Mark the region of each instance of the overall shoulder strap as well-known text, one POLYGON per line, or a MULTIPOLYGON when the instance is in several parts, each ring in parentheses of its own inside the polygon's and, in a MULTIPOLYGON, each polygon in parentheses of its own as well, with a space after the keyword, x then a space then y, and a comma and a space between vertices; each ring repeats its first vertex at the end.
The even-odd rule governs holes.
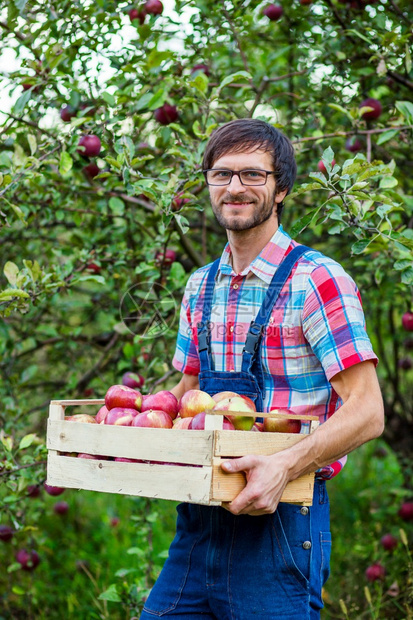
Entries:
POLYGON ((199 352, 208 348, 208 343, 209 331, 208 326, 210 319, 212 308, 212 304, 215 282, 215 278, 221 258, 217 258, 212 264, 209 270, 207 280, 205 287, 205 293, 203 305, 202 321, 197 324, 198 340, 198 348, 199 352))

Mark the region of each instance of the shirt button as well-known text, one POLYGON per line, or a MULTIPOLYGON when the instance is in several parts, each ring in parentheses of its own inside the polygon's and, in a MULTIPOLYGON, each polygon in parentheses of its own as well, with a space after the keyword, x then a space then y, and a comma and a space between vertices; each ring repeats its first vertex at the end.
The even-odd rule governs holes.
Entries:
POLYGON ((233 332, 234 331, 234 327, 232 325, 230 328, 230 332, 233 332))
POLYGON ((308 507, 304 507, 306 506, 302 507, 301 506, 300 513, 303 515, 307 515, 309 511, 308 507))
POLYGON ((311 545, 312 546, 310 541, 304 541, 302 545, 303 549, 307 550, 311 549, 311 545))
POLYGON ((239 287, 239 285, 235 283, 233 286, 234 289, 238 289, 239 287))

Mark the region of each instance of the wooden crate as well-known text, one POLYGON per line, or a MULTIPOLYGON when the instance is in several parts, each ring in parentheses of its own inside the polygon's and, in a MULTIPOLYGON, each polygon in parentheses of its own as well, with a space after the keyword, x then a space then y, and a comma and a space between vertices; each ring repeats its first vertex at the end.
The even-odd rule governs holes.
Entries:
MULTIPOLYGON (((97 424, 78 423, 65 420, 65 409, 69 406, 95 405, 94 414, 104 403, 103 399, 85 400, 55 400, 50 403, 47 433, 48 460, 47 469, 47 483, 54 486, 149 497, 207 505, 220 505, 235 498, 247 483, 243 473, 226 474, 219 466, 223 460, 248 454, 268 455, 283 450, 305 438, 304 434, 250 432, 222 430, 223 411, 206 416, 206 430, 190 431, 186 430, 142 428, 97 424), (138 463, 99 459, 95 460, 66 455, 72 453, 85 453, 107 457, 119 457, 169 463, 138 463)), ((286 487, 280 501, 302 505, 312 505, 314 474, 307 474, 291 482, 286 487)), ((313 416, 301 416, 302 420, 310 421, 310 433, 319 425, 318 418, 313 416)), ((274 414, 257 413, 258 417, 292 417, 285 414, 274 414)))

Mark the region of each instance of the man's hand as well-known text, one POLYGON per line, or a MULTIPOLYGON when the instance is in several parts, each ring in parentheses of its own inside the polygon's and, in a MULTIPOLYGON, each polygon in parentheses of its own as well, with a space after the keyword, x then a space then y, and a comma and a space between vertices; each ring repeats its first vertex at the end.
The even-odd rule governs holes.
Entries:
POLYGON ((235 515, 244 514, 256 516, 275 512, 285 487, 289 480, 284 454, 278 453, 270 456, 263 456, 249 455, 228 461, 224 461, 221 466, 224 471, 230 473, 243 471, 246 475, 247 485, 231 503, 223 503, 223 507, 235 515))

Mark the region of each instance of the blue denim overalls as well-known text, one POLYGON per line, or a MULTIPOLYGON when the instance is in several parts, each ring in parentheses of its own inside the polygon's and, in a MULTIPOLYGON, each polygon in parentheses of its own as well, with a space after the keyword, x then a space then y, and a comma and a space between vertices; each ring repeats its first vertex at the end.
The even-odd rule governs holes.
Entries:
MULTIPOLYGON (((271 620, 277 618, 288 620, 317 620, 322 606, 321 589, 328 576, 331 541, 329 526, 329 504, 324 481, 316 480, 313 503, 310 508, 281 503, 274 514, 258 516, 241 515, 237 516, 222 508, 185 504, 178 505, 177 532, 169 551, 169 556, 161 573, 146 602, 141 620, 157 617, 191 620, 198 618, 221 620, 271 620)), ((200 368, 199 379, 200 389, 212 395, 221 391, 230 390, 250 397, 255 402, 257 411, 263 411, 264 383, 261 356, 262 335, 278 296, 294 265, 302 254, 310 248, 298 245, 285 258, 276 271, 255 321, 251 322, 243 353, 241 372, 215 372, 211 359, 209 330, 215 277, 219 264, 219 258, 212 264, 207 280, 202 319, 198 326, 200 368)))

